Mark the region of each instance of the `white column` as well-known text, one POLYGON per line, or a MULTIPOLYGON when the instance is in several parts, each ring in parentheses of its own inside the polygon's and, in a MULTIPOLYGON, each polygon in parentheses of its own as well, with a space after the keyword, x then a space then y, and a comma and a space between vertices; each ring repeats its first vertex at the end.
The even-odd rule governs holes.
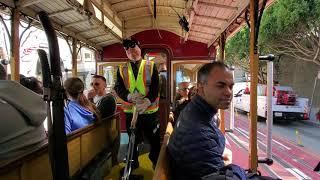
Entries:
MULTIPOLYGON (((235 115, 234 110, 235 110, 234 105, 234 97, 233 98, 231 102, 230 109, 230 122, 229 129, 233 131, 234 129, 234 120, 235 116, 233 115, 235 115)), ((234 70, 232 72, 233 78, 233 80, 235 76, 234 74, 234 70)), ((234 96, 234 89, 233 91, 232 89, 232 96, 234 96)))
POLYGON ((268 61, 267 66, 267 158, 271 159, 272 157, 272 136, 273 118, 272 104, 273 96, 273 61, 268 61))

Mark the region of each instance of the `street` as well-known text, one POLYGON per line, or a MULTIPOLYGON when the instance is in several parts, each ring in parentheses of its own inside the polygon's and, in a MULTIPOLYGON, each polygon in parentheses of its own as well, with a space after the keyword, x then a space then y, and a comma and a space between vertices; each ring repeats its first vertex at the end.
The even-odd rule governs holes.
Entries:
MULTIPOLYGON (((314 153, 320 154, 320 142, 319 144, 320 136, 320 127, 314 126, 303 121, 309 121, 307 120, 303 120, 299 121, 282 121, 284 122, 279 121, 275 121, 273 125, 273 134, 287 139, 297 144, 301 144, 306 149, 314 153)), ((258 127, 261 128, 267 128, 266 122, 262 122, 258 122, 258 127)))
MULTIPOLYGON (((319 127, 310 125, 310 124, 303 122, 275 122, 273 127, 272 142, 272 158, 274 161, 273 165, 269 167, 263 164, 259 165, 261 171, 266 172, 271 176, 283 179, 320 179, 320 174, 313 171, 313 170, 320 161, 320 147, 319 143, 320 135, 319 127)), ((249 146, 249 121, 246 115, 238 113, 235 117, 235 128, 233 133, 227 133, 227 139, 231 141, 231 144, 235 144, 243 150, 248 152, 249 146)), ((259 159, 263 159, 266 158, 267 130, 266 121, 259 121, 258 123, 257 142, 259 159)), ((244 167, 248 166, 246 159, 240 158, 242 159, 236 163, 240 163, 244 167)), ((226 127, 228 130, 229 116, 228 111, 226 114, 226 127)))

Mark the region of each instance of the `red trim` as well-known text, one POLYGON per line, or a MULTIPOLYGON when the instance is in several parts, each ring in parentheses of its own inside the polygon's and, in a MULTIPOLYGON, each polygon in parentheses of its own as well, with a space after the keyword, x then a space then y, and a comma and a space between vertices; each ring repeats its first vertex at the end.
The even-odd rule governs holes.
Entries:
MULTIPOLYGON (((213 47, 208 48, 207 44, 189 40, 185 42, 181 42, 181 37, 171 32, 163 30, 159 30, 162 37, 162 40, 159 36, 157 30, 146 30, 133 35, 133 37, 139 40, 141 45, 141 49, 167 49, 171 56, 173 60, 196 60, 200 59, 203 60, 207 60, 214 59, 216 52, 215 48, 213 47)), ((117 43, 104 47, 103 54, 103 61, 112 62, 122 60, 127 60, 125 52, 121 44, 117 43)))

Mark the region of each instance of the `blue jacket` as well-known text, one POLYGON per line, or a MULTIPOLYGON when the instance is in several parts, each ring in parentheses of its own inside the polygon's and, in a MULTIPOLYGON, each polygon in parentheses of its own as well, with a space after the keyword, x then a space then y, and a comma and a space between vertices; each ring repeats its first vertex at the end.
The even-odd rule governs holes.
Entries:
POLYGON ((64 109, 64 110, 65 130, 67 134, 73 131, 86 126, 94 122, 95 118, 94 114, 80 105, 77 101, 72 101, 74 100, 70 101, 69 101, 67 105, 64 109))
POLYGON ((168 150, 171 160, 172 179, 177 180, 186 180, 190 179, 195 180, 199 179, 204 176, 214 172, 218 170, 224 166, 223 158, 222 156, 225 146, 225 139, 223 135, 216 125, 217 120, 215 114, 218 112, 210 106, 203 98, 198 95, 196 95, 180 114, 178 121, 169 141, 168 150))

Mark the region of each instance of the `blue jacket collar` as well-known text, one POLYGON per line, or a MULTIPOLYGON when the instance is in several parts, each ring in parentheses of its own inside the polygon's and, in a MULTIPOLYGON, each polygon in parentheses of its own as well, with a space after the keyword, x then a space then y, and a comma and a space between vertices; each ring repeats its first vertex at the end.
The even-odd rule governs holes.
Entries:
POLYGON ((206 112, 210 117, 210 119, 217 113, 217 109, 216 109, 211 106, 200 96, 199 95, 195 95, 192 99, 191 101, 197 105, 201 110, 206 112))

